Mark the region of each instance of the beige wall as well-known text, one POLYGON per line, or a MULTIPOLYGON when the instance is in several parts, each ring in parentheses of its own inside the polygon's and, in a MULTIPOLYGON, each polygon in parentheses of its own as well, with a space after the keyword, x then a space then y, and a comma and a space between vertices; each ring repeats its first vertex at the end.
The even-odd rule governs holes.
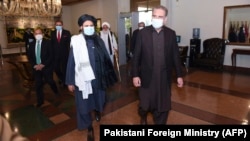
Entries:
MULTIPOLYGON (((196 27, 200 28, 200 36, 202 40, 212 37, 222 37, 223 17, 223 10, 224 6, 239 5, 245 4, 249 4, 249 0, 178 0, 178 4, 176 0, 161 0, 161 4, 167 6, 169 10, 168 21, 167 25, 175 30, 178 35, 181 35, 181 45, 189 45, 189 42, 192 37, 192 29, 196 27)), ((64 27, 70 30, 72 34, 77 34, 79 29, 77 22, 79 16, 86 13, 102 19, 102 21, 108 21, 111 25, 112 30, 117 34, 117 21, 120 12, 128 12, 130 8, 129 0, 95 0, 81 3, 70 6, 63 6, 63 14, 62 18, 64 22, 64 27)), ((3 34, 0 34, 0 42, 2 45, 6 45, 5 39, 3 34)), ((5 29, 3 21, 0 21, 0 31, 5 29)))
POLYGON ((62 18, 65 24, 64 25, 65 28, 69 29, 72 33, 73 34, 77 34, 79 29, 78 25, 77 24, 78 18, 83 14, 89 14, 94 16, 97 18, 101 18, 102 22, 106 21, 110 23, 111 24, 111 28, 116 34, 117 32, 117 27, 118 7, 118 0, 92 0, 94 1, 90 1, 73 5, 71 6, 64 6, 63 9, 63 14, 62 18))
MULTIPOLYGON (((200 35, 201 39, 205 39, 211 37, 222 37, 223 11, 224 6, 235 5, 249 4, 249 0, 187 0, 179 0, 178 3, 174 0, 161 0, 161 4, 167 6, 169 10, 168 21, 167 25, 175 30, 177 34, 182 35, 181 44, 185 45, 189 45, 189 41, 192 37, 192 29, 196 27, 200 28, 200 35)), ((129 0, 94 0, 92 1, 86 2, 74 5, 69 8, 63 8, 63 19, 65 23, 65 27, 69 29, 74 33, 78 33, 77 20, 80 15, 84 13, 92 14, 97 17, 102 19, 102 21, 106 21, 110 22, 112 30, 117 34, 117 21, 120 12, 128 12, 130 8, 129 0)))
POLYGON ((223 26, 223 18, 224 6, 238 5, 249 4, 250 2, 249 0, 194 0, 179 0, 177 4, 174 0, 171 7, 173 11, 169 14, 172 14, 172 28, 175 30, 177 34, 181 35, 181 44, 185 45, 189 45, 189 42, 192 37, 192 29, 198 27, 196 28, 200 28, 200 37, 202 41, 205 39, 212 37, 218 37, 222 38, 223 26))

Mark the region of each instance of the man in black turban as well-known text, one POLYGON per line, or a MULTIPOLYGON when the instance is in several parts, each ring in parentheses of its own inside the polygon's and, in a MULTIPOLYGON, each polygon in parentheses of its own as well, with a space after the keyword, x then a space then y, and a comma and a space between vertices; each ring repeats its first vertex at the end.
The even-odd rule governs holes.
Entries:
POLYGON ((87 14, 83 14, 85 15, 80 16, 78 20, 78 25, 81 26, 82 26, 83 23, 88 20, 92 21, 94 24, 95 27, 97 25, 97 21, 95 17, 87 14))
POLYGON ((77 118, 77 126, 78 130, 88 129, 87 141, 94 141, 94 136, 92 124, 92 112, 94 112, 96 121, 100 121, 102 112, 104 108, 106 93, 106 89, 112 85, 117 81, 117 77, 114 68, 107 51, 104 42, 95 32, 96 20, 92 15, 85 14, 78 18, 78 24, 81 29, 81 33, 77 35, 71 36, 71 47, 68 60, 66 78, 66 83, 68 86, 68 90, 75 93, 76 108, 77 118))

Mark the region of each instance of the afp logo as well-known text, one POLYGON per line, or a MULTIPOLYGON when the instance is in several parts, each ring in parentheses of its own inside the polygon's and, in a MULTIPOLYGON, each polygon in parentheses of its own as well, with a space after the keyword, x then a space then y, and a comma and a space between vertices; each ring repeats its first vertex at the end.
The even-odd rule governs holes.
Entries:
POLYGON ((244 138, 246 138, 247 134, 246 129, 223 129, 222 133, 223 137, 223 138, 230 137, 240 137, 240 136, 244 138))

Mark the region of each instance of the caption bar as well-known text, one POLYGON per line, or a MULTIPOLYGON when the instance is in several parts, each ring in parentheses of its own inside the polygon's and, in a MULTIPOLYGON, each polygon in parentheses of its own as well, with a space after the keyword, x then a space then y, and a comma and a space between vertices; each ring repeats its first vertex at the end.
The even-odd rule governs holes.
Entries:
POLYGON ((249 135, 250 131, 250 126, 248 125, 145 125, 101 125, 100 128, 100 139, 101 141, 108 140, 110 141, 119 139, 130 138, 145 138, 152 137, 158 139, 168 139, 175 140, 183 138, 197 138, 201 139, 202 138, 206 139, 215 140, 219 139, 221 140, 225 139, 226 140, 237 139, 237 141, 249 141, 250 139, 249 135))

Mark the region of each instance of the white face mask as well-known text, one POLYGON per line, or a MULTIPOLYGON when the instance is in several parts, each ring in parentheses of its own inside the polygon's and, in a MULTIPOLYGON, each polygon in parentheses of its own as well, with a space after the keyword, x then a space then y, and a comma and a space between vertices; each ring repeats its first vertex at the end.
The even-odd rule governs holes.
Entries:
POLYGON ((35 35, 36 40, 42 40, 43 36, 42 34, 39 34, 35 35))
POLYGON ((83 33, 86 35, 90 36, 94 34, 95 30, 94 26, 87 26, 89 27, 84 27, 83 29, 83 33))
POLYGON ((152 21, 152 26, 156 29, 161 28, 163 25, 163 19, 157 19, 153 18, 152 21))
POLYGON ((143 29, 145 27, 139 27, 139 30, 143 29))

